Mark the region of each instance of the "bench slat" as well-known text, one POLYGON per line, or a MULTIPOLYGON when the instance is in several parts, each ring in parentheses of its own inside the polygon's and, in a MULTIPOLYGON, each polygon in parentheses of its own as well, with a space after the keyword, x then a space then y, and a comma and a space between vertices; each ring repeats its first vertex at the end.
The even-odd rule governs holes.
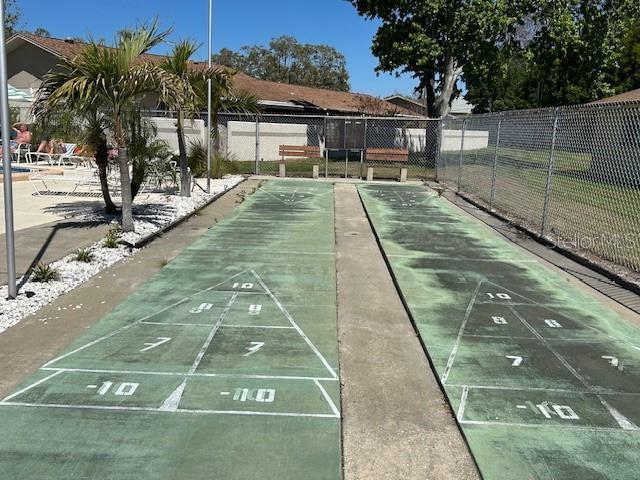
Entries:
POLYGON ((401 162, 407 162, 408 160, 409 151, 406 149, 384 148, 369 148, 365 150, 365 156, 367 161, 378 161, 401 162))
POLYGON ((316 146, 308 146, 286 145, 279 145, 279 154, 284 161, 284 157, 308 157, 306 158, 320 157, 320 147, 316 146))

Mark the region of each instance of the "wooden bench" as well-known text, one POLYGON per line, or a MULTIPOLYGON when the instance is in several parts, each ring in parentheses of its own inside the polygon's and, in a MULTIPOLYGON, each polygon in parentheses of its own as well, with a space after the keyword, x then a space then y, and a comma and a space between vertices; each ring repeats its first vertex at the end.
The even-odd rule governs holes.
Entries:
POLYGON ((365 162, 379 162, 402 163, 408 162, 409 157, 409 153, 408 149, 384 148, 367 148, 365 151, 365 162))
POLYGON ((320 150, 320 146, 307 146, 285 145, 279 145, 279 154, 283 163, 286 157, 293 157, 316 158, 321 158, 320 150))

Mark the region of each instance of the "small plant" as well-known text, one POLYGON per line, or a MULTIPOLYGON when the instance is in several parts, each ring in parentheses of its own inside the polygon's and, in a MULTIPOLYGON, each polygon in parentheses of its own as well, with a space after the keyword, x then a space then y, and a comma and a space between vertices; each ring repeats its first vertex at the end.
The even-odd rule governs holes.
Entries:
POLYGON ((45 283, 57 280, 60 278, 60 274, 55 268, 50 265, 39 262, 34 269, 31 276, 31 281, 41 283, 45 283))
POLYGON ((119 238, 122 233, 122 230, 119 224, 113 223, 109 228, 107 232, 107 236, 112 236, 116 238, 119 238))
POLYGON ((119 239, 122 231, 119 225, 115 224, 108 229, 107 233, 103 242, 103 246, 107 248, 117 248, 119 243, 119 239))
POLYGON ((94 259, 94 255, 93 254, 90 250, 86 249, 79 249, 75 252, 74 256, 74 260, 80 262, 86 263, 90 263, 94 259))
POLYGON ((104 240, 103 242, 103 246, 107 248, 113 249, 118 247, 118 237, 116 237, 112 235, 107 235, 104 240))

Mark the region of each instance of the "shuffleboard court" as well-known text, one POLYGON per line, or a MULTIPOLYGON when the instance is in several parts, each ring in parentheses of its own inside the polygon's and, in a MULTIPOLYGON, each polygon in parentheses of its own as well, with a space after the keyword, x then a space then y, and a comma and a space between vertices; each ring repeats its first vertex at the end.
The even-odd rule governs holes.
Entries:
POLYGON ((50 360, 0 403, 0 477, 15 479, 230 479, 264 478, 277 480, 310 478, 332 480, 341 479, 340 412, 337 350, 333 188, 329 183, 267 181, 233 213, 183 252, 61 354, 50 360))
POLYGON ((638 479, 640 459, 640 330, 550 269, 466 215, 444 199, 420 187, 389 185, 360 185, 359 192, 394 275, 433 364, 485 479, 544 480, 638 479))

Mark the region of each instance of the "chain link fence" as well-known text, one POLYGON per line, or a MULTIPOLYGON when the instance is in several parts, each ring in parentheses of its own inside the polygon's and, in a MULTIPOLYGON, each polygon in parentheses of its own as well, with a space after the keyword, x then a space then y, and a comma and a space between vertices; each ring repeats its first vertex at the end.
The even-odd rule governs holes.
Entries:
POLYGON ((596 260, 603 259, 635 271, 640 271, 640 104, 606 104, 517 111, 442 120, 440 152, 437 164, 437 180, 455 188, 461 194, 499 213, 512 221, 554 243, 596 260))
POLYGON ((332 176, 356 178, 365 177, 368 166, 374 168, 374 178, 399 178, 400 168, 406 168, 409 178, 434 179, 438 145, 439 121, 420 117, 350 117, 294 115, 252 115, 220 114, 218 118, 219 150, 239 172, 278 175, 280 163, 285 163, 287 176, 312 176, 313 165, 318 165, 321 176, 332 176), (291 151, 296 147, 314 147, 299 156, 291 151))
MULTIPOLYGON (((217 125, 217 136, 213 137, 213 148, 225 161, 225 172, 233 173, 277 175, 281 164, 285 164, 287 176, 308 177, 312 176, 314 164, 318 166, 320 175, 328 177, 365 178, 368 167, 373 168, 375 179, 399 179, 401 167, 407 170, 407 177, 411 179, 434 179, 439 145, 440 121, 423 117, 386 117, 273 114, 244 114, 222 113, 213 118, 217 125)), ((167 111, 149 111, 144 114, 155 123, 160 137, 176 151, 175 112, 167 111)), ((206 149, 206 113, 202 113, 198 119, 185 121, 185 134, 188 150, 194 144, 206 149)))

